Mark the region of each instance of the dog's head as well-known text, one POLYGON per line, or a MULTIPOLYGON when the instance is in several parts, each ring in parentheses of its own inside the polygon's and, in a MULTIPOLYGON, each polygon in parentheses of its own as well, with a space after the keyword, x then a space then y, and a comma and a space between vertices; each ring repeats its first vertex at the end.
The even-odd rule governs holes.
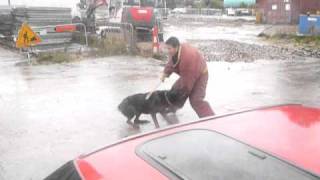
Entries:
POLYGON ((175 106, 180 108, 184 103, 187 98, 185 95, 185 93, 181 90, 176 89, 172 89, 166 93, 167 99, 171 105, 175 106))

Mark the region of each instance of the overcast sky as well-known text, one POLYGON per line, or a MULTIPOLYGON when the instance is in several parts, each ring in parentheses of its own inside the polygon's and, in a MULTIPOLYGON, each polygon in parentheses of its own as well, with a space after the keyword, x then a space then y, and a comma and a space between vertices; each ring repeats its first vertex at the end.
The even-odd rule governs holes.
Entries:
MULTIPOLYGON (((11 0, 11 4, 14 5, 19 5, 36 6, 46 6, 63 7, 68 7, 75 8, 77 3, 81 0, 11 0)), ((8 4, 8 0, 0 0, 0 5, 6 5, 8 4)))
MULTIPOLYGON (((76 11, 76 4, 81 1, 79 0, 11 0, 11 4, 14 5, 18 5, 35 6, 45 6, 62 7, 69 7, 73 9, 73 14, 75 15, 79 14, 76 11)), ((8 5, 8 0, 0 0, 0 5, 8 5)))
MULTIPOLYGON (((11 4, 14 5, 19 5, 36 6, 48 6, 65 7, 74 7, 76 3, 77 3, 81 0, 11 0, 11 4)), ((0 0, 0 5, 6 5, 8 4, 8 0, 0 0)))

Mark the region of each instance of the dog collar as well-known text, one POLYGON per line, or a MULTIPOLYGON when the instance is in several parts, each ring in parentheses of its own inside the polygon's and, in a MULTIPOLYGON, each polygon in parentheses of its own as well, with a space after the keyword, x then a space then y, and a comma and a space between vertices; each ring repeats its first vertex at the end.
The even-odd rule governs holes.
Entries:
POLYGON ((165 98, 167 102, 170 106, 174 106, 170 101, 167 96, 167 92, 165 92, 165 98))
POLYGON ((181 52, 182 47, 181 46, 183 45, 180 45, 177 53, 178 53, 177 58, 177 60, 175 64, 173 64, 173 67, 175 67, 179 64, 180 60, 181 52))

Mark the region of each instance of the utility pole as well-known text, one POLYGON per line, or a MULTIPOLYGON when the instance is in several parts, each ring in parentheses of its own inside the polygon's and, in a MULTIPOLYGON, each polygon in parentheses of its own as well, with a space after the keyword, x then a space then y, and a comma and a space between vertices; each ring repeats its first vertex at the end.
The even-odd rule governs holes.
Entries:
POLYGON ((8 6, 11 6, 11 2, 12 1, 8 0, 8 6))

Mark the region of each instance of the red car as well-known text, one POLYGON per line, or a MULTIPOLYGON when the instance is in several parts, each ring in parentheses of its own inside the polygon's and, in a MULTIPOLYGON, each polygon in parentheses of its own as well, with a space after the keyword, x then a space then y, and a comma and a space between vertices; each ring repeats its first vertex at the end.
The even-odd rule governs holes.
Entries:
POLYGON ((320 180, 320 109, 296 105, 284 105, 282 106, 272 107, 215 117, 206 118, 199 121, 180 125, 129 138, 103 148, 69 162, 48 177, 47 179, 69 180, 73 179, 96 180, 153 180, 176 179, 211 180, 265 180, 320 180))

